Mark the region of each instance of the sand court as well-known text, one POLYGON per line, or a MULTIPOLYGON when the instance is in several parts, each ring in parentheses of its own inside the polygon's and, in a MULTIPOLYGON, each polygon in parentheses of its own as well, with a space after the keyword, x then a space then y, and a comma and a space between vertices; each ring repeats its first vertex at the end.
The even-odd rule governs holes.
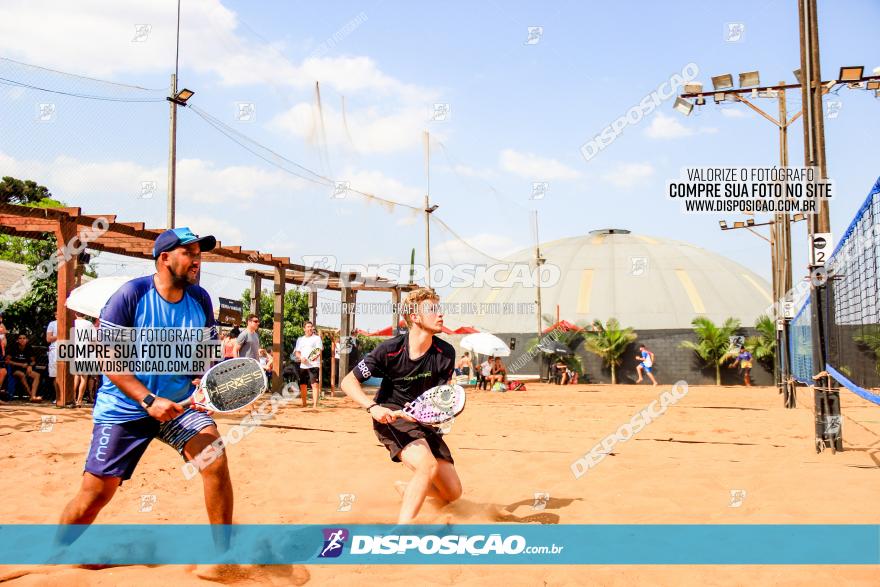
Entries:
MULTIPOLYGON (((465 412, 456 419, 447 438, 465 489, 461 501, 446 505, 428 499, 418 518, 419 523, 664 524, 880 524, 877 471, 880 460, 880 408, 842 391, 844 452, 816 454, 813 445, 812 393, 801 389, 796 410, 785 410, 775 388, 692 386, 681 400, 627 441, 616 443, 606 457, 577 479, 570 466, 670 387, 529 384, 527 392, 471 392, 465 412)), ((402 465, 392 463, 371 430, 369 417, 348 399, 334 398, 318 410, 291 405, 228 449, 236 499, 235 522, 253 524, 317 524, 394 523, 400 503, 394 482, 409 477, 402 465)), ((235 584, 286 584, 308 580, 314 584, 375 583, 479 584, 490 578, 503 578, 511 584, 741 584, 756 580, 792 584, 816 584, 826 581, 876 585, 876 567, 714 567, 698 566, 468 567, 311 566, 306 569, 253 567, 220 579, 235 584)), ((0 485, 0 518, 6 523, 54 523, 79 482, 91 427, 90 412, 8 404, 0 406, 0 435, 6 448, 0 485)), ((169 448, 155 441, 136 471, 98 518, 99 523, 131 524, 206 523, 200 478, 184 479, 180 458, 169 448)), ((198 584, 190 568, 133 566, 94 570, 65 567, 5 568, 0 576, 15 577, 9 584, 155 584, 156 580, 198 584)), ((222 433, 241 421, 243 413, 216 417, 222 433)))

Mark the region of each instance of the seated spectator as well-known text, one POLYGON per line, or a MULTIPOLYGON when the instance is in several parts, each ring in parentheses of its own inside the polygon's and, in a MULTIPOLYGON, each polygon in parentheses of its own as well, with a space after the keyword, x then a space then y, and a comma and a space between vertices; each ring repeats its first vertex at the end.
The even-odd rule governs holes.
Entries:
POLYGON ((30 401, 35 402, 41 401, 43 398, 37 395, 40 379, 39 373, 34 370, 36 359, 32 348, 29 343, 27 335, 23 334, 19 334, 17 338, 17 343, 9 345, 6 357, 6 361, 10 367, 12 376, 16 378, 28 393, 30 397, 30 401), (28 379, 30 379, 30 388, 28 385, 28 379))
POLYGON ((494 364, 494 357, 489 356, 486 361, 480 364, 477 370, 477 385, 478 389, 486 389, 493 364, 494 364))
POLYGON ((553 382, 558 385, 564 384, 563 381, 567 369, 567 365, 560 358, 554 365, 555 372, 554 370, 553 382))
POLYGON ((0 314, 0 357, 6 357, 7 335, 7 331, 6 327, 3 322, 3 318, 0 314))
POLYGON ((502 383, 506 382, 507 371, 500 357, 495 357, 494 362, 489 377, 489 388, 491 390, 495 383, 502 383))

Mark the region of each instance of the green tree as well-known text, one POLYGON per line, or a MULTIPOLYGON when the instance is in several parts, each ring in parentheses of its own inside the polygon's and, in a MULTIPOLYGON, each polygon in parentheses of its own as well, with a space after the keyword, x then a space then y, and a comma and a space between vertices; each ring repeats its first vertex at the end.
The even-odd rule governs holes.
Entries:
MULTIPOLYGON (((44 331, 47 324, 56 317, 57 303, 57 275, 54 271, 46 279, 38 279, 31 273, 32 282, 30 290, 25 296, 2 310, 7 328, 13 331, 27 333, 34 344, 42 344, 44 331)), ((31 271, 40 263, 56 254, 59 245, 53 233, 43 233, 40 238, 27 238, 0 234, 0 260, 23 264, 31 271)), ((21 180, 6 176, 0 182, 0 204, 8 204, 42 208, 51 208, 62 207, 66 204, 52 198, 49 189, 30 180, 21 180)), ((93 269, 87 265, 85 275, 95 276, 93 269)))
MULTIPOLYGON (((873 353, 876 361, 875 366, 875 371, 880 375, 880 328, 876 325, 870 325, 863 328, 861 334, 854 336, 853 339, 857 344, 860 349, 869 351, 873 353)), ((849 377, 852 375, 846 372, 842 368, 839 370, 849 377)))
MULTIPOLYGON (((290 289, 285 292, 283 307, 283 317, 284 321, 282 334, 283 346, 283 356, 287 357, 292 352, 296 339, 304 334, 303 325, 308 319, 308 293, 290 289)), ((274 295, 263 293, 259 299, 259 310, 260 326, 259 333, 261 344, 264 348, 271 349, 272 345, 272 327, 274 320, 274 295)), ((249 314, 251 299, 251 292, 249 288, 243 291, 241 298, 245 316, 249 314)))
POLYGON ((699 342, 687 341, 681 342, 681 347, 693 350, 707 365, 715 365, 716 385, 721 385, 720 366, 738 353, 730 348, 730 337, 735 335, 740 328, 740 320, 730 317, 720 326, 717 325, 705 316, 697 316, 692 322, 694 332, 699 342))
POLYGON ((756 320, 755 327, 758 331, 758 335, 747 338, 745 345, 752 354, 755 359, 767 363, 772 368, 775 362, 776 344, 776 325, 772 318, 766 315, 762 315, 756 320))
POLYGON ((610 367, 612 384, 616 384, 616 369, 622 362, 622 357, 629 345, 635 341, 637 336, 631 327, 622 328, 616 318, 609 318, 605 324, 597 319, 593 321, 591 329, 584 332, 586 350, 601 357, 606 365, 610 367))

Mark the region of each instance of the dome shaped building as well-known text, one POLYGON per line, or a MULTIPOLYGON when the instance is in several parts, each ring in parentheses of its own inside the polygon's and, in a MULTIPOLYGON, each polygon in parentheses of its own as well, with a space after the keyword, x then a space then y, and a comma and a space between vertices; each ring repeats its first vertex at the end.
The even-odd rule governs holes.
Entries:
MULTIPOLYGON (((680 348, 680 341, 692 338, 691 321, 697 316, 706 316, 718 324, 729 317, 738 318, 747 332, 772 303, 771 288, 766 280, 734 261, 686 242, 639 235, 620 229, 603 229, 581 236, 561 239, 541 244, 540 248, 544 263, 541 292, 543 314, 559 317, 570 322, 589 322, 617 318, 621 325, 634 328, 639 337, 656 355, 659 372, 665 364, 669 377, 675 370, 677 378, 695 377, 705 379, 692 351, 680 348)), ((452 306, 445 319, 449 326, 470 325, 517 341, 511 361, 524 352, 529 339, 535 337, 538 325, 535 309, 536 288, 513 278, 509 286, 453 288, 442 300, 452 306)), ((525 249, 506 258, 505 263, 535 267, 535 249, 525 249)), ((584 361, 592 366, 591 379, 602 381, 601 364, 584 355, 584 361)), ((504 271, 498 271, 496 281, 504 281, 504 271)))

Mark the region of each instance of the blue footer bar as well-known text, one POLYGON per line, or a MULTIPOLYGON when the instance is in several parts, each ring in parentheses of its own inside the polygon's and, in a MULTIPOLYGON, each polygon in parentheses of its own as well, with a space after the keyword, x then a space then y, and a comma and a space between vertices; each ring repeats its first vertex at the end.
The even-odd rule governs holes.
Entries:
POLYGON ((246 525, 224 526, 196 525, 104 525, 82 526, 37 525, 1 525, 0 530, 0 564, 90 564, 125 565, 230 563, 235 564, 610 564, 795 564, 800 565, 831 564, 880 565, 880 525, 455 525, 451 526, 335 525, 246 525))

